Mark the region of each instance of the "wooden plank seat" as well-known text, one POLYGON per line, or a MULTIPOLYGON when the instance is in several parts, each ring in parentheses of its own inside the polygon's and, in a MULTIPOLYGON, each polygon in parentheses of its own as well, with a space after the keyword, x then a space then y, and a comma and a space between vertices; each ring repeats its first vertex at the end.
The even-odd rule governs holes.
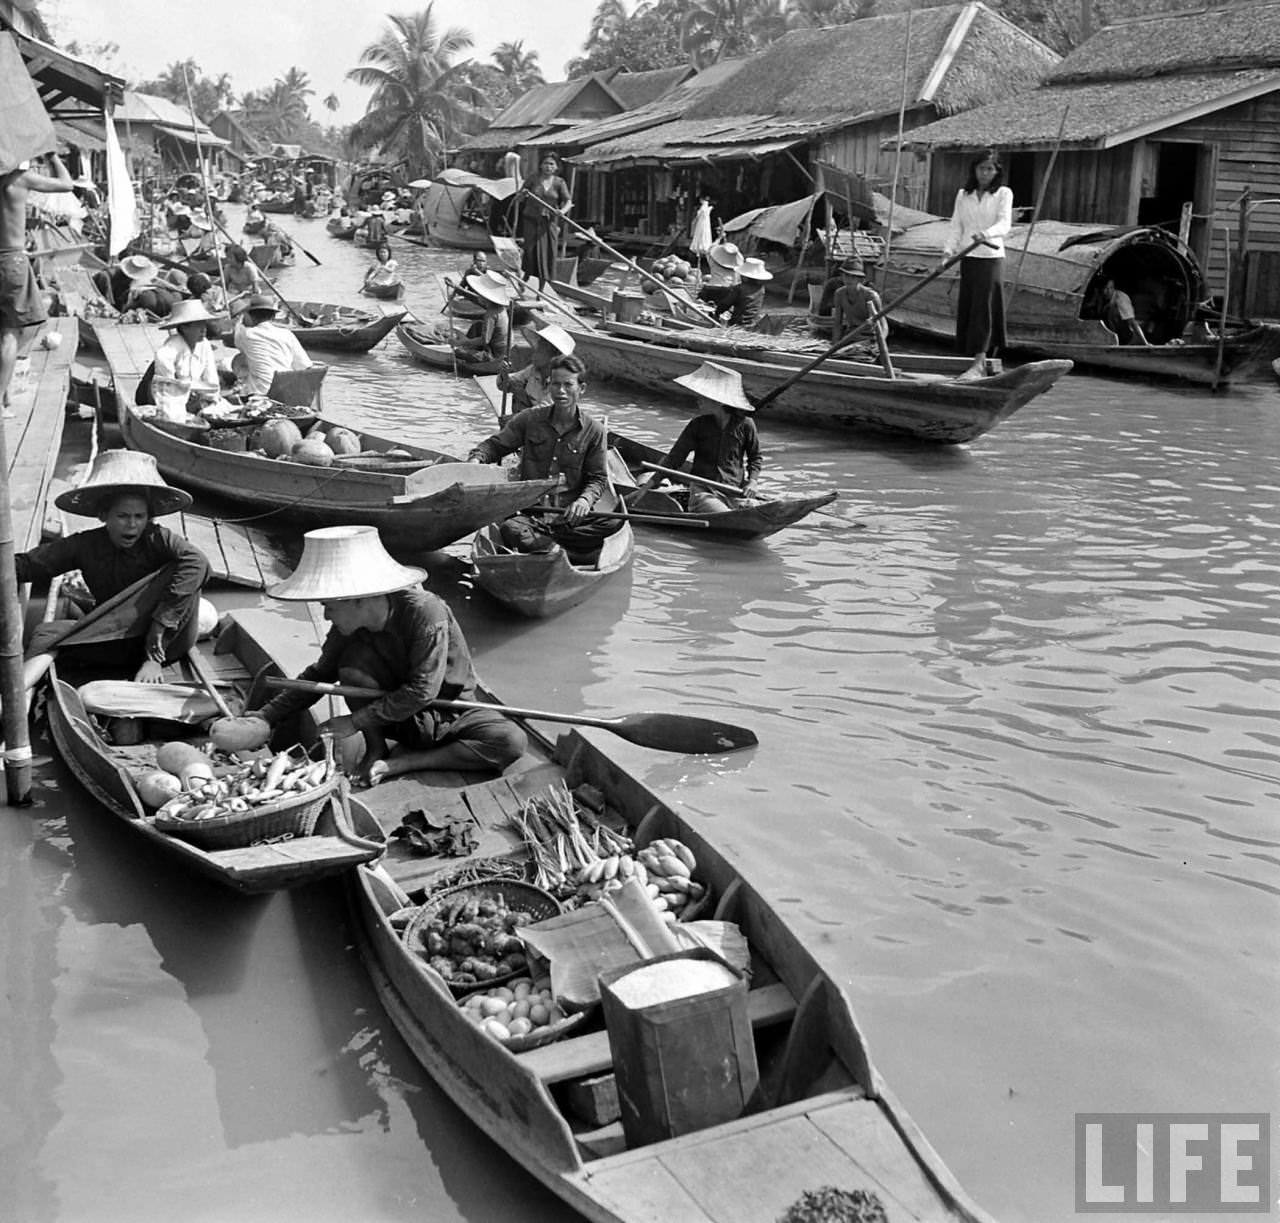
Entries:
MULTIPOLYGON (((602 1030, 556 1042, 515 1055, 519 1061, 534 1072, 545 1084, 560 1082, 610 1070, 613 1062, 608 1033, 602 1030)), ((784 984, 778 983, 749 991, 747 996, 749 1017, 754 1030, 789 1021, 796 1011, 795 999, 784 984)))

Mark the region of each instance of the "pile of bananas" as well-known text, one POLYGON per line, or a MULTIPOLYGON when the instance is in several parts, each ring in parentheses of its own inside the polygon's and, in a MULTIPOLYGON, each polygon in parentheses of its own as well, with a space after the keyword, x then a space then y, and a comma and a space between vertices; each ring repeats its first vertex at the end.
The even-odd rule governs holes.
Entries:
POLYGON ((675 838, 661 838, 650 843, 635 854, 617 854, 595 860, 579 870, 575 878, 579 896, 585 899, 594 899, 618 888, 633 877, 646 889, 656 908, 664 914, 664 920, 675 921, 706 894, 705 886, 691 878, 697 864, 692 851, 675 838))

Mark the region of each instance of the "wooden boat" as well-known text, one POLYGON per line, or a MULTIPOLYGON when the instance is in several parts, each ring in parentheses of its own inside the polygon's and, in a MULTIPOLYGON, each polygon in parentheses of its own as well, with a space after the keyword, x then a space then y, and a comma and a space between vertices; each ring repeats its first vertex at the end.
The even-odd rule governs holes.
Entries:
MULTIPOLYGON (((137 778, 154 769, 157 745, 192 733, 190 725, 149 719, 144 722, 151 737, 133 747, 106 743, 80 695, 79 686, 89 680, 132 678, 86 669, 57 658, 50 669, 49 725, 58 752, 80 783, 104 809, 139 838, 173 860, 214 881, 244 893, 263 893, 291 887, 347 871, 379 857, 386 839, 363 807, 350 812, 342 798, 332 797, 321 812, 313 834, 272 843, 225 849, 204 849, 156 828, 138 792, 137 778)), ((273 659, 256 652, 251 670, 229 645, 211 663, 220 689, 232 710, 244 709, 244 698, 262 665, 280 673, 273 659)), ((165 683, 193 684, 193 697, 200 689, 186 662, 165 667, 165 683)), ((308 714, 299 721, 303 745, 315 742, 316 726, 308 714)))
POLYGON ((495 250, 492 236, 486 224, 472 219, 467 208, 468 201, 474 194, 498 202, 505 201, 515 194, 519 186, 514 179, 489 179, 451 167, 442 171, 423 192, 419 207, 419 215, 427 243, 439 247, 473 250, 495 250))
MULTIPOLYGON (((933 444, 959 444, 975 440, 1052 386, 1071 368, 1070 360, 1038 361, 989 377, 962 382, 949 374, 902 372, 891 378, 878 365, 846 363, 839 370, 820 366, 775 398, 760 414, 761 420, 780 419, 816 426, 890 435, 933 444)), ((575 332, 576 348, 594 375, 624 381, 661 394, 672 394, 671 379, 694 371, 708 354, 666 342, 667 333, 655 328, 653 340, 638 340, 611 333, 613 328, 575 332)), ((787 382, 798 372, 793 364, 716 354, 714 360, 741 373, 746 393, 755 400, 787 382)))
POLYGON ((372 298, 391 301, 398 300, 404 295, 404 284, 402 280, 397 279, 389 282, 365 281, 361 288, 361 293, 372 298))
MULTIPOLYGON (((195 492, 231 500, 256 509, 275 512, 304 529, 329 525, 374 525, 389 547, 416 553, 440 548, 492 522, 499 521, 539 501, 555 484, 554 480, 508 481, 501 469, 465 462, 442 452, 401 444, 355 430, 362 446, 361 456, 341 456, 332 467, 317 467, 284 459, 271 460, 256 452, 222 450, 173 433, 140 416, 132 404, 128 380, 117 378, 117 396, 123 440, 127 446, 154 455, 161 472, 172 482, 195 492)), ((321 420, 325 433, 339 427, 335 421, 321 420)))
POLYGON ((280 214, 290 214, 294 211, 293 196, 291 192, 265 196, 258 201, 257 206, 263 213, 280 214))
MULTIPOLYGON (((831 491, 808 497, 788 497, 736 505, 725 513, 691 515, 688 506, 688 488, 673 488, 661 490, 638 490, 632 493, 623 491, 623 498, 630 512, 651 517, 669 517, 675 520, 671 529, 681 529, 679 520, 686 517, 700 517, 708 523, 707 529, 692 532, 693 536, 707 535, 725 539, 746 540, 762 539, 799 522, 814 511, 833 502, 839 494, 831 491)), ((636 480, 651 474, 640 465, 645 461, 662 464, 666 453, 629 437, 610 431, 610 444, 628 466, 636 480)), ((657 527, 662 530, 662 523, 648 523, 657 527)))
POLYGON ((266 221, 265 217, 258 217, 258 218, 246 220, 242 227, 243 233, 252 236, 260 235, 264 230, 266 225, 266 221))
POLYGON ((261 270, 265 271, 278 268, 295 266, 296 257, 291 249, 286 253, 283 247, 273 242, 264 242, 251 247, 249 251, 249 257, 261 270))
MULTIPOLYGON (((1206 323, 1217 331, 1217 318, 1205 318, 1200 307, 1208 291, 1192 250, 1167 231, 1158 227, 1111 228, 1042 220, 1034 228, 1015 226, 1006 240, 1005 290, 1009 349, 1069 360, 1089 368, 1110 372, 1162 376, 1216 387, 1280 353, 1280 328, 1237 324, 1221 339, 1193 339, 1206 323), (1123 345, 1101 319, 1100 289, 1108 278, 1130 295, 1151 347, 1123 345)), ((881 293, 889 301, 923 282, 937 267, 950 222, 938 219, 912 226, 893 240, 881 293)), ((896 327, 949 341, 953 340, 958 268, 930 282, 889 316, 896 327)))
POLYGON ((750 946, 752 970, 746 1003, 762 1085, 746 1116, 628 1150, 618 1121, 584 1120, 573 1103, 597 1086, 603 1096, 613 1084, 615 1059, 609 1035, 595 1018, 556 1042, 515 1053, 466 1020, 443 979, 409 948, 391 918, 407 893, 417 903, 458 860, 413 856, 395 840, 379 869, 361 866, 347 876, 358 948, 385 1009, 419 1062, 466 1115, 508 1154, 585 1218, 601 1223, 698 1220, 702 1223, 774 1223, 804 1192, 829 1185, 875 1192, 891 1219, 955 1223, 992 1223, 990 1216, 973 1202, 880 1077, 844 988, 826 972, 763 892, 740 872, 706 835, 575 731, 550 744, 531 731, 530 753, 498 780, 476 782, 462 774, 424 773, 391 779, 355 798, 389 831, 413 808, 457 815, 471 824, 478 838, 477 858, 520 853, 508 822, 528 799, 556 784, 593 787, 604 797, 609 821, 642 846, 659 837, 675 837, 691 849, 713 901, 707 915, 737 924, 750 946))
MULTIPOLYGON (((451 371, 456 367, 459 373, 468 376, 496 375, 502 363, 498 359, 480 358, 451 346, 438 330, 415 323, 402 322, 396 329, 396 337, 417 361, 436 369, 451 371)), ((527 345, 517 344, 512 346, 510 359, 513 367, 518 368, 528 361, 530 351, 527 345)))
POLYGON ((497 600, 518 613, 533 618, 548 618, 580 604, 610 578, 631 565, 634 548, 634 535, 629 523, 623 522, 619 530, 603 539, 599 555, 593 565, 573 565, 559 545, 544 553, 523 553, 510 550, 502 542, 497 525, 486 526, 476 533, 472 553, 476 584, 497 600))
POLYGON ((326 224, 326 231, 332 237, 342 240, 353 241, 358 223, 353 218, 336 216, 330 218, 326 224))
MULTIPOLYGON (((304 348, 331 351, 365 352, 372 348, 396 327, 407 312, 401 310, 380 314, 355 307, 318 302, 289 300, 280 316, 280 322, 291 329, 304 348)), ((210 326, 225 339, 234 330, 230 321, 221 321, 210 326)))

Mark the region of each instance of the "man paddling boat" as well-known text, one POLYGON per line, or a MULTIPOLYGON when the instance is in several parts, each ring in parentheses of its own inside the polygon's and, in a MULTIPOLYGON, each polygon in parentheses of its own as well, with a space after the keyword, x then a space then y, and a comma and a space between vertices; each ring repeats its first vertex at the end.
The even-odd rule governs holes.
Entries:
MULTIPOLYGON (((526 745, 524 733, 503 715, 489 710, 438 711, 428 707, 431 700, 477 700, 477 680, 468 646, 454 615, 443 600, 422 588, 425 570, 397 563, 385 550, 374 527, 327 527, 305 533, 303 555, 295 572, 267 592, 276 600, 320 602, 331 626, 317 661, 303 670, 300 680, 378 689, 384 694, 375 699, 347 698, 352 713, 328 719, 321 729, 342 740, 363 734, 363 753, 357 766, 357 778, 372 786, 385 778, 419 770, 501 771, 520 757, 526 745)), ((273 729, 316 701, 317 693, 291 690, 280 693, 250 719, 226 719, 210 731, 217 737, 229 730, 247 747, 265 744, 273 729)))
MULTIPOLYGON (((122 651, 138 658, 135 682, 154 683, 161 681, 163 664, 185 657, 198 637, 199 592, 209 577, 209 565, 203 553, 183 537, 156 523, 153 519, 191 507, 191 495, 167 485, 157 470, 154 456, 130 450, 105 450, 99 456, 85 485, 58 495, 54 505, 70 513, 101 518, 104 526, 46 543, 15 558, 18 583, 43 580, 78 569, 97 604, 101 604, 145 577, 154 579, 134 604, 135 620, 121 631, 122 641, 77 649, 109 651, 112 661, 119 663, 122 651)), ((38 638, 32 642, 32 651, 38 650, 38 638)))
MULTIPOLYGON (((671 469, 679 469, 692 456, 691 475, 740 488, 746 497, 764 465, 757 430, 750 416, 756 410, 744 392, 741 374, 711 362, 705 362, 695 370, 672 380, 696 395, 699 414, 686 425, 661 465, 671 469)), ((691 514, 725 513, 734 508, 727 494, 694 485, 689 490, 688 509, 691 514)), ((659 478, 657 473, 643 481, 641 487, 649 487, 659 478)))

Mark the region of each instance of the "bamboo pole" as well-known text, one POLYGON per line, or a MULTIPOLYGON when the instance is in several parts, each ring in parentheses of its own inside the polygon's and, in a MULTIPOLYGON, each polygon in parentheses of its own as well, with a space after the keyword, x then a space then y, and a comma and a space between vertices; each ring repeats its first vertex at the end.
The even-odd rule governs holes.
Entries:
POLYGON ((30 804, 32 761, 23 670, 23 612, 19 598, 15 566, 14 532, 10 494, 6 428, 0 425, 0 703, 0 720, 3 729, 6 800, 11 807, 30 804))
MULTIPOLYGON (((885 242, 881 263, 880 290, 885 293, 892 242, 893 223, 899 180, 907 98, 907 82, 912 29, 912 8, 908 6, 902 66, 900 98, 894 166, 889 196, 889 205, 886 223, 885 242)), ((852 235, 852 221, 851 217, 851 239, 852 235)))
POLYGON ((196 151, 196 159, 199 170, 206 211, 206 218, 209 224, 210 232, 214 237, 213 248, 224 301, 229 301, 221 250, 217 240, 217 229, 214 216, 210 191, 205 171, 204 162, 189 76, 185 65, 183 65, 184 81, 192 123, 192 133, 196 151))
POLYGON ((1070 110, 1069 102, 1064 108, 1054 148, 1037 196, 1031 221, 1029 225, 1015 271, 1013 284, 1006 303, 1006 309, 1011 306, 1019 286, 1022 266, 1036 225, 1040 219, 1040 215, 1050 179, 1061 147, 1070 110))

